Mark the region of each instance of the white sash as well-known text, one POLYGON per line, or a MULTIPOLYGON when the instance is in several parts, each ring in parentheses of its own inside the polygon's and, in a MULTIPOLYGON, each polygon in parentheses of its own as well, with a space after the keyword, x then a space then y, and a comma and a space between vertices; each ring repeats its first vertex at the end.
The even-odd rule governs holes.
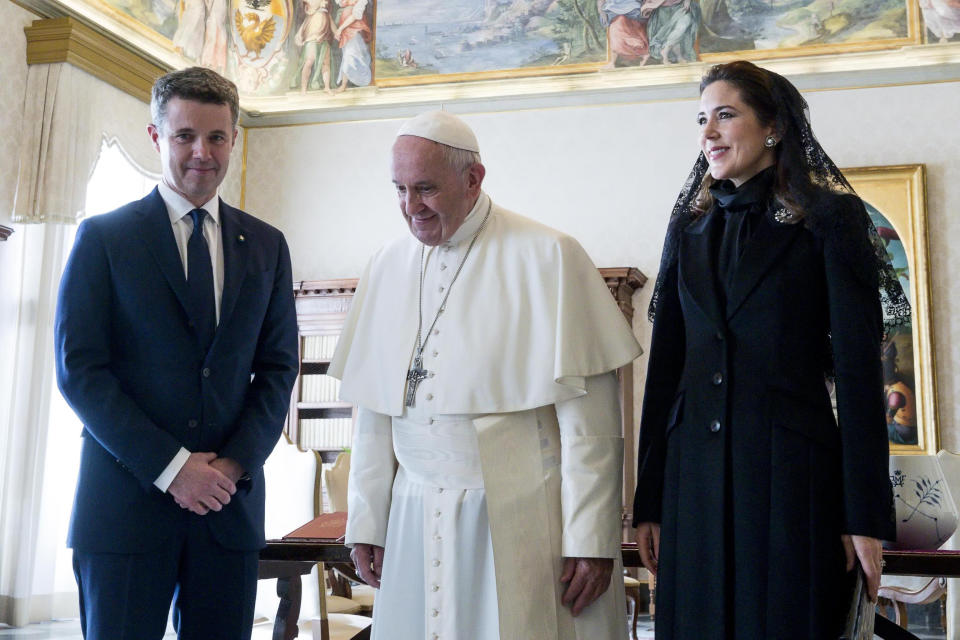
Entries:
POLYGON ((538 432, 537 409, 519 412, 484 416, 473 420, 477 433, 494 555, 499 611, 500 637, 505 639, 532 638, 539 640, 558 640, 555 585, 558 579, 559 541, 551 541, 550 529, 559 529, 559 523, 551 528, 538 432))

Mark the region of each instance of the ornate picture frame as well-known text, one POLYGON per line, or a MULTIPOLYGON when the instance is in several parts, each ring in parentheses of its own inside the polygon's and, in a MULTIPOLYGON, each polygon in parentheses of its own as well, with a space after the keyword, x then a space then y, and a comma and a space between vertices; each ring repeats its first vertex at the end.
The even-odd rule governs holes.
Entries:
POLYGON ((930 270, 928 257, 925 190, 925 168, 923 164, 847 168, 842 171, 864 202, 887 247, 912 306, 912 320, 909 327, 900 327, 890 332, 883 344, 884 380, 891 454, 935 454, 939 447, 939 435, 930 289, 930 270))

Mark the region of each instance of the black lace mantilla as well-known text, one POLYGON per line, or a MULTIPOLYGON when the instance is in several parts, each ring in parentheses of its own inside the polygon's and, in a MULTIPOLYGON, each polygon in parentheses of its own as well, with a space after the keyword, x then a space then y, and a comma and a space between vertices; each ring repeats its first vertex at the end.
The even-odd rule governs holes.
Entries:
MULTIPOLYGON (((778 102, 777 130, 798 133, 807 172, 815 186, 810 193, 820 193, 822 197, 810 196, 808 201, 799 201, 805 212, 802 217, 795 217, 786 205, 779 205, 773 216, 781 223, 802 223, 823 240, 830 234, 833 241, 842 243, 856 269, 873 269, 879 281, 879 294, 882 307, 885 334, 895 327, 910 323, 911 307, 892 265, 885 246, 861 201, 857 197, 852 207, 836 207, 837 195, 846 194, 856 197, 855 191, 816 139, 811 128, 807 104, 792 85, 778 74, 767 71, 773 79, 773 90, 778 102), (865 229, 869 244, 864 242, 861 229, 865 229), (824 206, 828 202, 835 206, 824 206)), ((700 215, 694 206, 708 169, 708 162, 701 151, 679 194, 671 213, 657 277, 647 314, 651 321, 655 320, 667 272, 677 261, 680 236, 684 229, 700 215)))

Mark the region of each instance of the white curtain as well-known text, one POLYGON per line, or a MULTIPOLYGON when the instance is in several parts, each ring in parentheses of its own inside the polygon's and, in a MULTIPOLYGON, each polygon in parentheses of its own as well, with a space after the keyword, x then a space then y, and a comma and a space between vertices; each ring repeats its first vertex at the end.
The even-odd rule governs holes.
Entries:
MULTIPOLYGON (((56 549, 40 549, 37 543, 44 533, 40 527, 51 393, 53 386, 53 362, 52 331, 56 294, 64 260, 74 229, 63 225, 31 225, 23 229, 25 246, 22 291, 15 353, 8 354, 14 361, 14 391, 8 418, 9 429, 6 435, 0 467, 0 575, 0 621, 20 627, 33 620, 52 618, 53 590, 42 588, 42 596, 34 601, 35 569, 40 554, 56 554, 56 549)), ((62 490, 70 491, 68 483, 62 490)))
POLYGON ((146 133, 149 116, 148 106, 89 74, 66 63, 33 65, 29 67, 24 108, 19 173, 12 221, 23 223, 55 222, 60 223, 75 223, 83 216, 87 184, 104 136, 116 138, 134 163, 153 173, 159 173, 159 161, 146 133), (131 118, 131 105, 138 112, 131 118))
POLYGON ((76 593, 65 564, 65 526, 76 475, 75 463, 69 452, 76 450, 80 430, 73 425, 65 429, 64 408, 54 385, 52 326, 60 277, 74 237, 76 222, 84 215, 87 187, 104 139, 116 140, 130 159, 149 173, 158 173, 159 162, 147 136, 148 106, 67 63, 31 66, 28 72, 14 221, 27 224, 23 229, 25 245, 20 266, 20 295, 14 352, 2 355, 12 369, 13 390, 11 404, 0 408, 0 469, 0 623, 19 625, 76 613, 76 593))

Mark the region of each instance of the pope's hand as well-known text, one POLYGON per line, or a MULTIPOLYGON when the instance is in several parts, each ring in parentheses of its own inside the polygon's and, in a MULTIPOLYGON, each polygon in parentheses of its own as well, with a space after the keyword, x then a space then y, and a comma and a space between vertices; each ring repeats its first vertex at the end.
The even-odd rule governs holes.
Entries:
POLYGON ((218 456, 211 452, 195 452, 190 454, 186 462, 172 481, 167 490, 181 507, 200 515, 206 515, 210 510, 219 511, 230 502, 230 498, 236 491, 235 483, 223 473, 210 464, 218 456))
POLYGON ((567 585, 562 598, 563 605, 571 607, 573 616, 577 616, 589 605, 602 595, 609 587, 613 566, 613 560, 608 558, 569 558, 564 558, 563 574, 559 580, 567 585))
POLYGON ((368 544, 358 543, 353 546, 350 555, 358 574, 367 584, 376 588, 380 588, 380 583, 384 552, 384 547, 368 544))
POLYGON ((660 524, 652 522, 642 522, 636 527, 635 539, 643 566, 653 575, 656 576, 658 565, 660 534, 660 524))

